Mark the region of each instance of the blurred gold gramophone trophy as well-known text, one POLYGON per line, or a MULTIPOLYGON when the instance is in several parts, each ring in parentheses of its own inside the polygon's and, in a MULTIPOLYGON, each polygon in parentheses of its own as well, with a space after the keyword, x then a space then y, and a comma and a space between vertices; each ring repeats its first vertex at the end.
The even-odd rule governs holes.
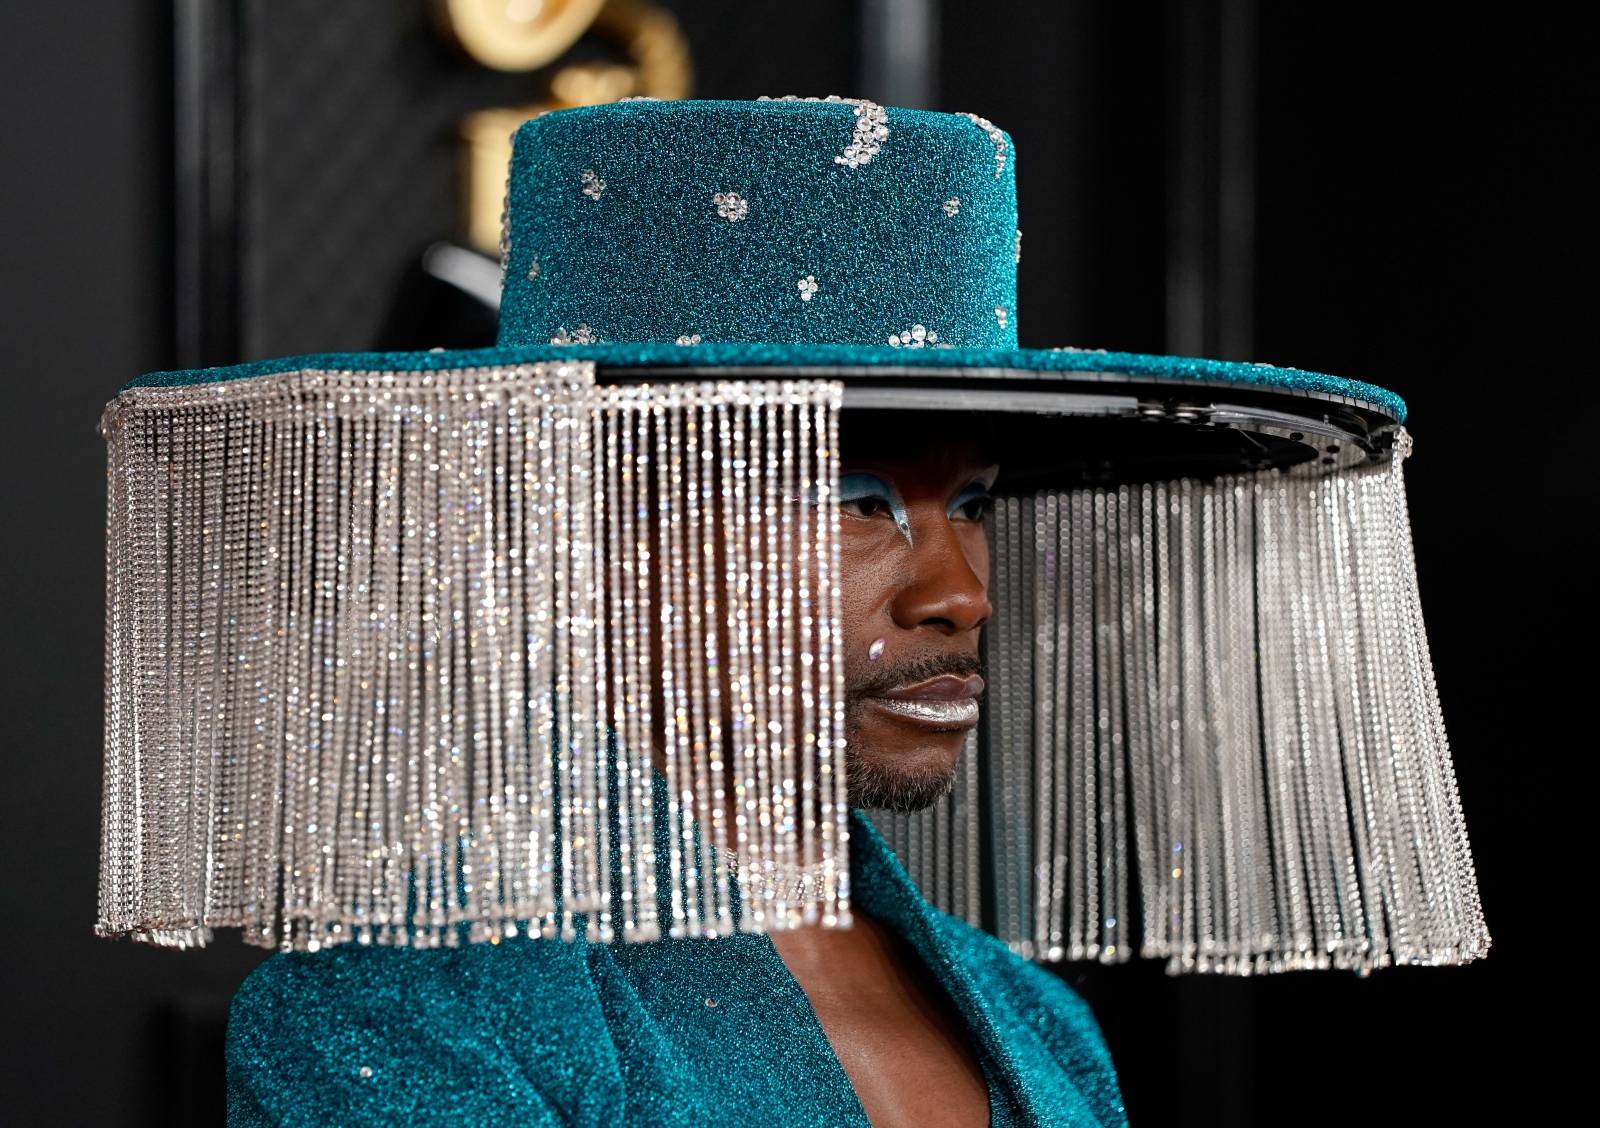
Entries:
POLYGON ((461 122, 461 227, 465 245, 437 242, 424 251, 421 265, 427 287, 410 287, 391 317, 382 345, 391 348, 492 345, 500 290, 499 244, 512 134, 523 121, 555 109, 614 101, 635 95, 677 100, 690 95, 693 79, 688 43, 673 15, 648 0, 433 0, 431 6, 442 34, 473 62, 492 70, 529 73, 532 98, 524 104, 475 110, 461 122))

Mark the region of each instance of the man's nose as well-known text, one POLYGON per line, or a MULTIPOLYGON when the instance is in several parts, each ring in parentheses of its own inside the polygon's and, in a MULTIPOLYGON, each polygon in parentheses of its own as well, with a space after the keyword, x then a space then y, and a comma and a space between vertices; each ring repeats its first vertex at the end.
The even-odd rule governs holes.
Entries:
POLYGON ((956 529, 945 515, 938 515, 913 524, 907 580, 896 593, 890 609, 894 624, 907 631, 928 625, 947 635, 958 635, 981 628, 993 614, 986 585, 974 569, 956 529))

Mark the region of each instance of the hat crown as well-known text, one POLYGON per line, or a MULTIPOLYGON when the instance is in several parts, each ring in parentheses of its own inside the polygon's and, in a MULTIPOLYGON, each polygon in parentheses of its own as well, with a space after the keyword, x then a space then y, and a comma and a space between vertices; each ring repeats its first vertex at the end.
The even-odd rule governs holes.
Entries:
POLYGON ((977 116, 888 108, 855 99, 787 99, 751 101, 633 101, 552 112, 523 124, 514 140, 503 254, 505 274, 498 343, 502 345, 643 341, 688 344, 716 341, 1015 348, 1018 241, 1013 145, 1006 133, 977 116))

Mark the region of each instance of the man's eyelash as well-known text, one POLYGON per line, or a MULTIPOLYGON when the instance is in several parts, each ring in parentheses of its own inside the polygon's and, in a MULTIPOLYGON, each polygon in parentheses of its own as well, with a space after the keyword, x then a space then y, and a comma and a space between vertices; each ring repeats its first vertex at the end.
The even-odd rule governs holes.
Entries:
POLYGON ((994 503, 994 496, 988 492, 987 488, 978 488, 974 487, 962 492, 951 505, 948 511, 948 516, 964 511, 970 506, 976 504, 980 506, 979 516, 990 511, 994 503))

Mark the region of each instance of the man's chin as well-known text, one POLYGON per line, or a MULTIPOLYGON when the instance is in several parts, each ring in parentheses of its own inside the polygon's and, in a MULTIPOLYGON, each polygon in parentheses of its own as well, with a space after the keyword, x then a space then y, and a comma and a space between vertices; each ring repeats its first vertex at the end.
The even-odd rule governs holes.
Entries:
POLYGON ((953 787, 957 766, 965 744, 965 731, 925 734, 910 747, 900 747, 898 741, 886 745, 863 734, 848 738, 846 745, 847 798, 850 805, 866 809, 910 813, 924 810, 948 795, 953 787))
POLYGON ((916 813, 927 809, 950 793, 952 780, 948 777, 941 784, 918 780, 878 780, 867 786, 859 786, 853 781, 849 784, 848 799, 849 805, 864 809, 903 813, 916 813))

